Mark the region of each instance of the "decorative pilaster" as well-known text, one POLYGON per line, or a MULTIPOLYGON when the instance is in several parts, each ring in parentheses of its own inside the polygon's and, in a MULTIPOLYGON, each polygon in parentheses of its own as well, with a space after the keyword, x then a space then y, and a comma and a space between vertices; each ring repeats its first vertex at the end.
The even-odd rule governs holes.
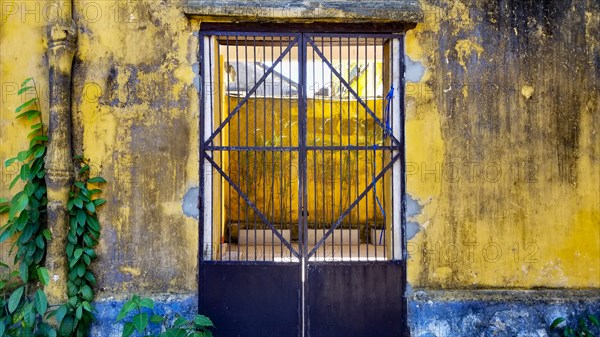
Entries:
POLYGON ((76 49, 77 30, 75 24, 72 20, 66 20, 54 24, 48 28, 48 49, 46 53, 49 69, 49 126, 48 133, 49 139, 45 163, 48 203, 48 226, 53 236, 48 245, 46 264, 50 274, 50 283, 46 288, 49 304, 58 304, 66 301, 67 263, 65 250, 69 219, 67 208, 70 187, 74 179, 73 157, 71 139, 71 78, 72 64, 76 49))

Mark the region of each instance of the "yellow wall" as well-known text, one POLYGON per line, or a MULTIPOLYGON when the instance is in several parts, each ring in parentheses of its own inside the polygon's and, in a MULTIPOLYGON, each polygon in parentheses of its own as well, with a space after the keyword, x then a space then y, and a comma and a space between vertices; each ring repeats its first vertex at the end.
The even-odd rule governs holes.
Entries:
MULTIPOLYGON (((411 219, 421 230, 409 243, 408 279, 413 287, 467 288, 472 287, 600 287, 600 170, 598 72, 593 56, 598 54, 598 9, 592 6, 559 8, 545 21, 532 18, 533 9, 515 3, 519 24, 511 24, 508 10, 492 1, 479 0, 468 8, 463 2, 444 0, 433 6, 424 1, 425 21, 407 34, 406 49, 412 67, 424 67, 423 77, 406 85, 407 192, 423 209, 411 219)), ((182 213, 184 194, 199 183, 198 149, 197 32, 200 24, 183 15, 183 0, 163 0, 77 2, 79 39, 73 77, 75 149, 91 159, 94 169, 108 180, 105 197, 109 201, 100 211, 103 232, 96 269, 102 296, 125 291, 164 292, 194 292, 197 288, 197 220, 182 213)), ((33 75, 45 92, 47 80, 43 27, 49 22, 44 17, 3 11, 0 26, 0 71, 2 86, 0 125, 0 160, 4 160, 27 144, 23 125, 11 118, 19 99, 8 85, 33 75)), ((1 196, 6 196, 10 172, 3 168, 1 196)), ((43 97, 44 108, 47 112, 47 97, 43 97)))
POLYGON ((424 5, 425 21, 407 34, 406 51, 409 58, 426 69, 421 79, 407 85, 407 140, 407 193, 421 205, 422 211, 413 218, 422 230, 409 242, 408 280, 415 287, 445 288, 516 287, 551 287, 596 288, 600 286, 600 99, 593 69, 593 54, 598 52, 598 9, 579 7, 551 8, 562 6, 558 3, 549 5, 548 13, 554 17, 531 19, 526 3, 515 9, 482 1, 481 10, 474 6, 469 8, 459 1, 444 1, 438 5, 424 5), (516 28, 501 18, 515 16, 516 28), (580 22, 581 26, 571 27, 572 22, 580 22))
MULTIPOLYGON (((2 2, 0 17, 0 161, 0 197, 7 198, 15 193, 9 193, 8 186, 21 169, 17 162, 6 168, 3 161, 13 157, 28 146, 29 141, 27 137, 30 126, 39 122, 35 121, 15 121, 15 109, 20 105, 34 96, 18 96, 17 93, 23 80, 35 75, 36 85, 40 98, 41 108, 46 112, 48 107, 48 73, 45 63, 44 56, 46 45, 43 39, 45 23, 41 15, 31 14, 24 14, 21 2, 2 2), (20 47, 27 45, 26 49, 20 47)), ((5 262, 13 260, 8 255, 10 242, 0 245, 0 259, 5 262)), ((5 224, 7 217, 0 214, 0 224, 5 224)), ((22 188, 17 185, 13 191, 22 188)))
MULTIPOLYGON (((91 159, 93 170, 106 178, 109 183, 105 186, 107 203, 100 212, 100 220, 103 227, 98 259, 95 266, 101 296, 124 291, 161 292, 193 292, 196 288, 198 229, 196 220, 182 214, 182 200, 188 189, 198 185, 198 97, 194 82, 198 43, 194 34, 199 28, 198 23, 191 22, 184 16, 181 2, 160 3, 155 1, 111 1, 77 2, 75 12, 78 16, 79 28, 78 51, 74 61, 73 97, 75 152, 81 152, 91 159)), ((45 90, 48 82, 44 53, 46 47, 44 27, 52 21, 43 15, 52 1, 15 1, 20 11, 11 16, 4 12, 6 1, 2 1, 3 15, 0 28, 2 82, 19 82, 29 76, 34 76, 45 90), (22 14, 23 8, 18 6, 25 6, 40 16, 22 14)), ((26 144, 26 134, 22 125, 13 121, 11 113, 18 104, 15 94, 2 103, 0 160, 4 160, 26 144)), ((7 184, 3 184, 0 195, 8 195, 7 184)), ((47 96, 44 107, 47 112, 47 96)))

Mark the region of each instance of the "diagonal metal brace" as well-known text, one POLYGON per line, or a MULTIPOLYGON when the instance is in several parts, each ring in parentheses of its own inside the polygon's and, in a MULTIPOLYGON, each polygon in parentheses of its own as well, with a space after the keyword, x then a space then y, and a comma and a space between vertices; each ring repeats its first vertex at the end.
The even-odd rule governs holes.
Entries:
MULTIPOLYGON (((348 91, 359 103, 375 121, 385 132, 386 128, 385 124, 379 119, 362 99, 352 88, 350 85, 343 77, 334 67, 331 63, 321 51, 311 38, 309 38, 308 41, 310 43, 314 50, 328 67, 329 67, 332 72, 348 90, 348 91)), ((401 142, 397 138, 392 135, 389 135, 391 139, 396 145, 401 146, 401 142)))
POLYGON ((259 218, 266 224, 288 249, 292 252, 295 257, 300 258, 300 255, 286 239, 282 235, 256 206, 241 189, 237 184, 231 180, 231 179, 213 159, 206 153, 204 153, 204 158, 210 162, 210 163, 221 175, 230 185, 254 211, 259 218))
POLYGON ((317 243, 309 253, 307 257, 308 258, 312 257, 323 244, 326 240, 341 223, 360 202, 370 191, 375 185, 385 174, 388 170, 392 168, 393 164, 401 158, 401 151, 394 156, 391 160, 373 180, 357 198, 341 215, 333 224, 331 227, 317 243))

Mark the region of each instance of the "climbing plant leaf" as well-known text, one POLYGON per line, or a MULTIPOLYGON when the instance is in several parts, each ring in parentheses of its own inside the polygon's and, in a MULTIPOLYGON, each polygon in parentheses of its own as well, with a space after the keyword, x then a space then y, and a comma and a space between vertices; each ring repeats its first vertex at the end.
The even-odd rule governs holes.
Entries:
POLYGON ((8 190, 13 191, 17 186, 22 187, 10 198, 4 197, 0 199, 0 213, 8 212, 8 220, 0 229, 0 243, 13 237, 14 243, 11 252, 15 268, 7 274, 7 278, 0 280, 0 288, 6 300, 0 299, 0 336, 29 336, 56 337, 55 331, 46 323, 47 299, 42 287, 49 282, 48 271, 42 267, 46 253, 47 243, 51 236, 47 226, 47 205, 45 175, 45 156, 48 139, 44 129, 42 115, 35 83, 31 77, 24 81, 18 92, 21 98, 35 96, 26 100, 15 109, 17 121, 37 119, 37 123, 26 128, 30 145, 3 163, 7 167, 19 164, 18 171, 10 183, 8 190))

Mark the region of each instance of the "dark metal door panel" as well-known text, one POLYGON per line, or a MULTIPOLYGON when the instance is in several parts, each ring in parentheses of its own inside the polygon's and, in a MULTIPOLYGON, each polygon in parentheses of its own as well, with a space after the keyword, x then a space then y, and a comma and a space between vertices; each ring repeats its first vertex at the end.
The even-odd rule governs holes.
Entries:
POLYGON ((215 335, 221 337, 299 337, 300 326, 299 322, 300 274, 299 264, 255 264, 251 265, 212 263, 204 263, 201 269, 202 280, 201 289, 202 313, 211 318, 216 326, 215 335))
POLYGON ((401 263, 323 263, 308 265, 306 299, 308 316, 307 327, 309 337, 366 337, 373 336, 384 337, 407 336, 404 331, 405 324, 404 311, 405 303, 403 295, 404 281, 404 271, 401 263))

